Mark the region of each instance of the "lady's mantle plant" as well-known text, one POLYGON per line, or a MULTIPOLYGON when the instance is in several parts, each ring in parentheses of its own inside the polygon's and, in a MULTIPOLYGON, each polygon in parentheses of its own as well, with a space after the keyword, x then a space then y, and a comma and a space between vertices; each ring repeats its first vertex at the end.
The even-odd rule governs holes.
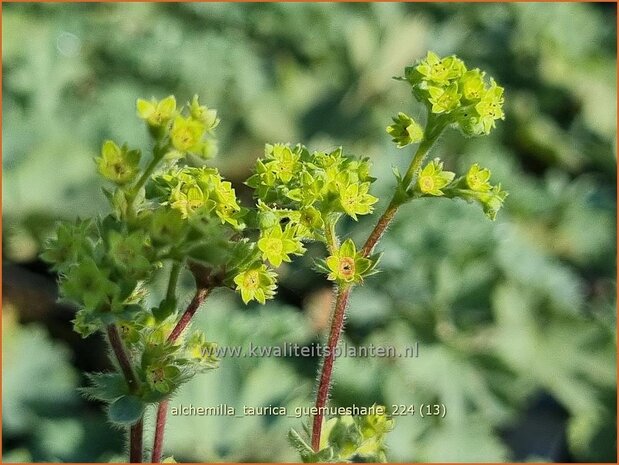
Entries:
POLYGON ((195 374, 216 368, 215 345, 200 331, 186 331, 191 318, 213 289, 223 286, 238 291, 243 302, 256 301, 262 303, 274 297, 277 286, 275 268, 305 252, 303 241, 333 241, 332 220, 345 213, 354 218, 370 212, 377 199, 368 194, 370 182, 368 161, 345 156, 341 149, 311 153, 303 146, 269 145, 248 183, 256 188, 257 203, 249 209, 240 206, 232 186, 217 170, 205 165, 216 149, 213 131, 219 122, 215 111, 201 105, 196 97, 184 109, 178 109, 173 96, 159 101, 137 100, 138 115, 145 120, 153 142, 150 156, 142 157, 141 151, 106 140, 96 161, 99 174, 112 185, 104 190, 112 211, 104 217, 61 224, 42 257, 58 272, 61 295, 79 306, 74 323, 75 330, 85 337, 99 331, 107 335, 117 372, 88 374, 92 385, 82 390, 87 396, 107 403, 109 420, 129 428, 130 461, 142 461, 143 412, 150 403, 158 406, 151 460, 159 461, 161 457, 167 402, 177 389, 195 374), (176 288, 180 273, 186 268, 195 278, 195 293, 187 308, 181 312, 176 288), (152 281, 160 274, 168 275, 167 293, 157 306, 150 308, 145 303, 152 281))
MULTIPOLYGON (((388 207, 361 249, 349 238, 341 242, 336 227, 339 219, 371 214, 378 199, 369 193, 372 182, 370 160, 346 155, 341 147, 328 151, 311 151, 302 145, 268 144, 246 184, 254 189, 255 205, 241 207, 231 183, 206 163, 218 149, 213 133, 219 122, 216 111, 201 105, 196 97, 181 109, 173 96, 157 101, 137 100, 137 115, 145 121, 153 143, 147 157, 140 150, 106 140, 96 161, 99 174, 111 185, 104 190, 112 211, 104 217, 61 224, 42 257, 58 272, 61 295, 79 306, 73 326, 84 337, 100 331, 106 335, 113 354, 114 372, 88 374, 91 385, 82 390, 87 396, 108 403, 108 419, 129 429, 130 461, 139 462, 143 460, 143 414, 148 405, 158 405, 151 461, 160 462, 168 399, 192 376, 216 368, 215 345, 200 331, 187 329, 193 315, 215 287, 226 287, 238 292, 244 303, 273 299, 277 286, 276 268, 305 252, 304 242, 317 241, 326 244, 327 256, 316 265, 335 283, 336 298, 328 344, 334 350, 342 331, 348 297, 353 288, 375 272, 379 257, 371 252, 400 206, 420 197, 461 198, 479 203, 488 217, 494 219, 506 196, 499 186, 490 185, 490 171, 475 164, 462 177, 446 170, 438 158, 423 165, 428 152, 446 127, 457 127, 467 136, 487 135, 502 116, 503 89, 477 69, 469 71, 457 57, 441 58, 430 52, 425 60, 406 70, 402 79, 410 84, 415 97, 427 107, 425 127, 401 112, 387 130, 399 147, 419 144, 406 174, 396 173, 396 190, 388 207), (176 283, 185 269, 195 278, 195 292, 185 310, 180 309, 176 283), (153 309, 145 304, 152 281, 162 273, 168 277, 167 293, 153 309)), ((322 410, 327 403, 335 354, 331 349, 322 364, 312 427, 307 429, 311 445, 294 431, 290 437, 305 461, 385 461, 384 437, 393 424, 386 414, 355 418, 341 417, 324 422, 322 410)))

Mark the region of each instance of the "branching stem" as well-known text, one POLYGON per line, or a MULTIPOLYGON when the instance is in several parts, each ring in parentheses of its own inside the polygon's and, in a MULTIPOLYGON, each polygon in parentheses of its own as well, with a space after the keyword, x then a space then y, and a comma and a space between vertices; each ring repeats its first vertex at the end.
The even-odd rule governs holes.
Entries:
MULTIPOLYGON (((201 305, 209 295, 210 289, 198 287, 192 300, 172 331, 168 337, 168 342, 173 342, 177 340, 189 323, 201 305)), ((162 454, 166 420, 169 401, 166 399, 159 403, 157 411, 155 430, 151 459, 151 463, 160 463, 162 454)), ((170 279, 172 281, 174 274, 174 268, 170 279)), ((170 286, 167 291, 170 292, 170 286)))
MULTIPOLYGON (((134 371, 130 357, 126 350, 119 333, 118 328, 114 325, 109 325, 107 328, 108 339, 113 352, 119 364, 122 373, 126 381, 130 393, 136 393, 139 389, 139 381, 134 371)), ((143 421, 143 416, 135 424, 131 426, 129 434, 129 446, 130 452, 129 461, 132 463, 142 463, 143 421)))
MULTIPOLYGON (((344 326, 345 314, 350 293, 354 287, 350 285, 345 287, 338 286, 335 306, 332 317, 328 346, 329 351, 322 364, 317 391, 315 407, 317 412, 313 419, 311 445, 315 452, 319 452, 324 409, 328 400, 335 357, 335 351, 344 326)), ((445 126, 444 121, 430 117, 426 129, 426 138, 418 147, 404 176, 399 183, 387 208, 368 237, 361 251, 364 257, 369 256, 379 241, 400 207, 404 201, 401 195, 415 182, 422 163, 431 147, 438 138, 445 126)), ((337 238, 332 223, 326 223, 327 246, 332 254, 337 238)))
POLYGON ((366 257, 370 255, 396 214, 403 201, 400 197, 401 190, 405 191, 416 182, 418 173, 423 162, 433 144, 438 138, 444 127, 443 123, 439 123, 427 130, 430 134, 418 147, 405 174, 395 192, 387 208, 368 237, 362 249, 362 253, 366 257))
POLYGON ((205 301, 211 289, 202 288, 198 288, 192 300, 185 311, 168 337, 168 342, 175 342, 190 322, 202 303, 205 301))

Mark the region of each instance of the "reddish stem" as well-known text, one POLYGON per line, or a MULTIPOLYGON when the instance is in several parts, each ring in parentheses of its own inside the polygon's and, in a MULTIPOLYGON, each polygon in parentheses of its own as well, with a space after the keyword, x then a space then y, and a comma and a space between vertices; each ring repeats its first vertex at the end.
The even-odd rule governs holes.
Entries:
POLYGON ((109 342, 112 349, 119 364, 124 377, 127 383, 130 392, 135 392, 138 386, 138 381, 133 369, 131 361, 120 336, 118 329, 115 325, 109 325, 107 328, 107 333, 109 342))
POLYGON ((160 402, 158 407, 156 421, 156 425, 151 461, 152 463, 156 463, 160 462, 162 454, 164 434, 165 427, 169 401, 167 399, 160 402))
POLYGON ((344 319, 350 291, 351 287, 339 287, 332 318, 330 332, 328 342, 328 352, 324 360, 321 370, 315 406, 316 408, 316 414, 313 419, 312 438, 311 437, 312 448, 317 452, 319 451, 322 425, 324 414, 324 409, 328 400, 334 363, 336 356, 335 352, 344 326, 344 319))
MULTIPOLYGON (((195 295, 185 311, 168 337, 167 342, 175 342, 187 326, 201 305, 208 296, 210 289, 204 288, 198 288, 195 295)), ((169 401, 166 399, 159 403, 157 411, 156 421, 151 461, 153 463, 160 463, 163 447, 166 420, 169 401)))
POLYGON ((369 256, 387 228, 393 219, 399 207, 392 202, 380 218, 367 240, 362 249, 362 253, 364 257, 369 256))
MULTIPOLYGON (((129 392, 134 393, 138 390, 139 382, 133 369, 130 357, 126 350, 119 333, 118 328, 114 325, 108 325, 107 330, 108 339, 128 386, 129 392)), ((143 420, 142 416, 137 423, 131 426, 129 434, 129 449, 130 447, 129 459, 131 463, 142 463, 143 420)))
POLYGON ((142 455, 143 428, 143 416, 138 421, 138 422, 131 426, 129 435, 130 439, 130 458, 129 456, 130 463, 142 463, 143 456, 142 455))
MULTIPOLYGON (((352 286, 348 286, 344 288, 339 287, 334 311, 331 324, 331 330, 328 343, 329 351, 323 362, 315 406, 317 411, 313 421, 311 444, 315 452, 319 451, 324 408, 328 400, 335 357, 335 350, 343 329, 345 313, 352 286)), ((426 139, 420 144, 415 153, 404 177, 400 182, 404 189, 415 183, 417 174, 425 157, 445 126, 445 121, 434 124, 426 139)), ((364 257, 371 255, 374 248, 395 216, 401 203, 398 199, 398 191, 396 190, 387 208, 370 234, 361 251, 364 257)), ((335 235, 333 229, 327 229, 328 244, 333 244, 335 235)))
POLYGON ((194 297, 172 331, 168 337, 168 342, 175 342, 187 326, 198 309, 199 307, 204 301, 208 295, 210 289, 203 288, 199 288, 196 293, 194 297))

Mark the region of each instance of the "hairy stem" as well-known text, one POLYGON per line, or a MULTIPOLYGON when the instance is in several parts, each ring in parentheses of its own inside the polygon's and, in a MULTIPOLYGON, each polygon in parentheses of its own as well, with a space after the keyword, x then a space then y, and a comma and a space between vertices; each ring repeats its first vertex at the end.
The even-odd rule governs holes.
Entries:
MULTIPOLYGON (((362 249, 362 253, 366 257, 370 255, 394 217, 402 203, 399 197, 399 191, 396 190, 387 208, 368 237, 362 249)), ((422 163, 430 149, 440 134, 443 129, 439 127, 438 132, 434 137, 426 139, 419 145, 403 178, 400 182, 398 189, 408 189, 410 185, 416 183, 416 178, 422 163)))
POLYGON ((335 362, 336 350, 344 325, 345 314, 351 287, 347 286, 338 286, 337 295, 331 322, 331 327, 327 345, 327 355, 324 360, 321 369, 317 391, 316 401, 315 405, 316 409, 316 414, 313 419, 311 444, 314 451, 319 452, 322 425, 324 414, 324 409, 328 400, 334 363, 335 362))
MULTIPOLYGON (((313 419, 311 445, 315 452, 319 452, 322 426, 324 415, 324 409, 328 400, 335 357, 335 351, 343 329, 346 309, 352 286, 338 286, 335 306, 332 317, 330 333, 328 341, 328 353, 323 362, 320 375, 315 405, 316 409, 316 414, 313 419)), ((434 118, 430 114, 426 131, 426 137, 418 147, 404 176, 400 181, 387 208, 368 237, 361 251, 364 257, 369 256, 379 241, 400 207, 405 200, 402 197, 402 191, 406 191, 415 182, 422 163, 431 147, 438 138, 445 126, 445 122, 441 119, 434 118)), ((331 253, 336 246, 337 240, 334 229, 334 224, 327 222, 326 227, 327 244, 331 253)))
POLYGON ((336 250, 339 246, 339 241, 336 234, 335 228, 336 222, 331 218, 327 218, 325 226, 325 231, 326 243, 328 250, 329 254, 334 254, 336 250))
MULTIPOLYGON (((201 305, 208 296, 210 289, 198 287, 192 300, 172 331, 168 337, 168 342, 173 342, 177 340, 189 323, 201 305)), ((151 459, 152 464, 160 462, 162 454, 166 420, 169 401, 166 399, 159 403, 157 411, 154 438, 151 459)))
POLYGON ((161 459, 163 447, 164 432, 169 401, 166 399, 159 403, 157 411, 156 422, 153 446, 151 459, 151 463, 159 463, 161 459))
POLYGON ((419 170, 424 159, 436 139, 429 139, 421 142, 416 151, 414 155, 402 181, 402 185, 407 188, 415 181, 416 175, 419 170))
POLYGON ((130 463, 142 463, 143 459, 143 451, 142 447, 143 437, 143 430, 144 420, 142 416, 135 424, 131 426, 129 434, 130 440, 130 455, 129 459, 130 463))
MULTIPOLYGON (((128 387, 130 393, 136 393, 139 388, 139 381, 135 374, 129 355, 126 350, 119 333, 118 329, 114 324, 107 326, 107 332, 109 343, 118 362, 122 373, 127 383, 128 387)), ((143 417, 135 424, 131 426, 129 434, 129 461, 132 463, 142 463, 143 417)))
POLYGON ((127 383, 130 392, 135 393, 139 385, 138 381, 132 366, 130 358, 121 339, 118 329, 115 325, 109 325, 107 328, 107 333, 110 345, 119 364, 123 375, 127 383))
POLYGON ((399 207, 400 206, 392 201, 379 220, 366 241, 361 251, 364 257, 370 256, 374 248, 382 236, 384 232, 393 219, 399 207))
POLYGON ((198 309, 207 297, 211 289, 202 288, 198 288, 193 298, 185 311, 168 337, 168 342, 175 342, 187 326, 198 309))

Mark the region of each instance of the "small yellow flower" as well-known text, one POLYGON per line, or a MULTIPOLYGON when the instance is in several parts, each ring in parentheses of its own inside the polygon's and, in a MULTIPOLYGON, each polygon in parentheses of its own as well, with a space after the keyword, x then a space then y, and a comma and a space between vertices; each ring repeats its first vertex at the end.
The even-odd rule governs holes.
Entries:
POLYGON ((304 250, 300 242, 295 239, 292 228, 287 226, 284 232, 278 223, 277 225, 266 232, 263 232, 262 236, 258 241, 258 248, 263 252, 263 258, 267 260, 275 267, 281 266, 282 261, 291 262, 290 255, 300 253, 304 250))
POLYGON ((466 182, 469 188, 474 191, 481 192, 486 192, 490 191, 492 187, 489 182, 491 174, 490 170, 486 168, 482 168, 476 163, 472 165, 466 175, 466 182))
POLYGON ((364 276, 371 274, 375 264, 372 260, 364 257, 357 253, 355 244, 351 239, 347 239, 338 250, 324 260, 329 272, 328 277, 329 280, 345 283, 361 282, 364 276))
POLYGON ((154 99, 150 101, 142 99, 138 99, 136 104, 138 116, 147 121, 149 125, 157 127, 157 126, 161 126, 172 118, 176 111, 176 102, 175 97, 171 95, 158 102, 154 99))
POLYGON ((202 139, 206 133, 206 129, 203 123, 192 118, 186 118, 179 116, 175 118, 170 134, 170 137, 173 145, 176 149, 182 152, 199 152, 202 148, 202 139))
POLYGON ((241 294, 242 299, 245 304, 254 299, 263 305, 267 299, 274 297, 276 286, 275 277, 275 273, 269 270, 266 265, 263 264, 258 267, 252 268, 237 275, 233 280, 237 286, 236 288, 241 294))
POLYGON ((439 159, 435 159, 424 167, 419 176, 418 181, 418 187, 421 193, 428 195, 439 196, 445 195, 441 189, 448 185, 455 178, 455 173, 447 171, 443 171, 443 164, 439 159))

